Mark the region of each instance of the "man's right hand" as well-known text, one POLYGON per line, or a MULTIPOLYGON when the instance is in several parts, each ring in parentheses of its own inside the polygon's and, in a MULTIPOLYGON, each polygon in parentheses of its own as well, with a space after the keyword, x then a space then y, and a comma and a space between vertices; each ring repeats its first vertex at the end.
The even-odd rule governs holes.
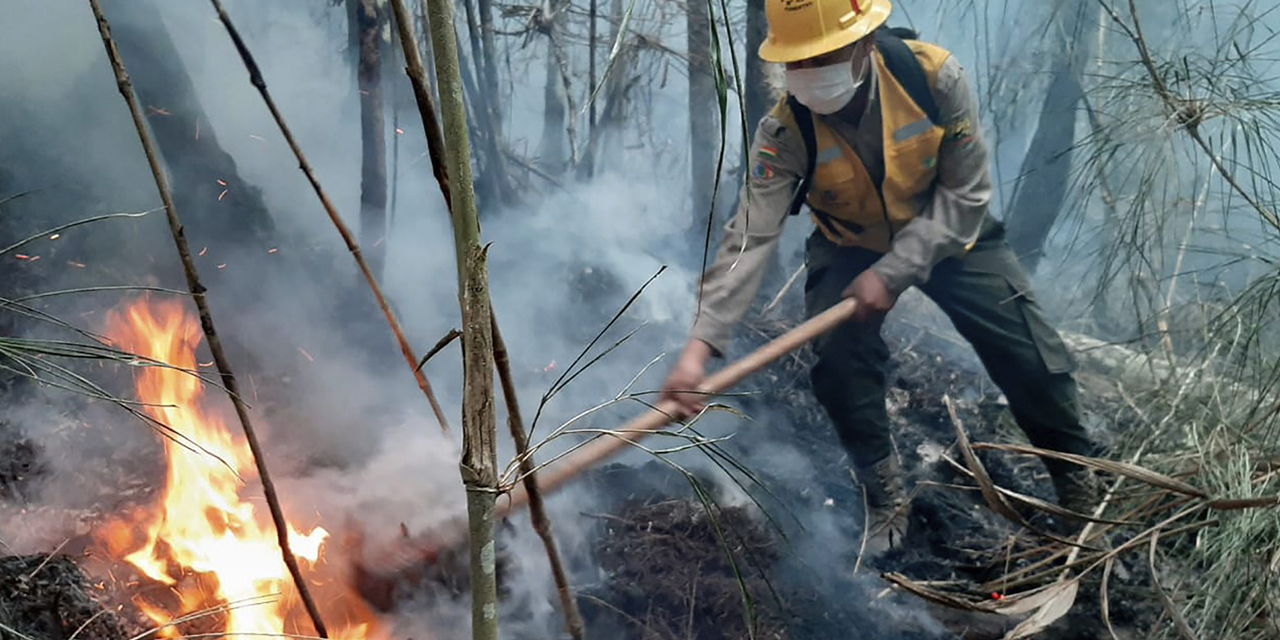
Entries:
POLYGON ((660 401, 672 401, 678 404, 678 408, 673 412, 676 418, 683 420, 695 415, 706 405, 706 394, 695 392, 702 384, 706 376, 705 365, 712 353, 710 346, 700 340, 692 339, 686 346, 676 364, 669 374, 663 386, 660 401))

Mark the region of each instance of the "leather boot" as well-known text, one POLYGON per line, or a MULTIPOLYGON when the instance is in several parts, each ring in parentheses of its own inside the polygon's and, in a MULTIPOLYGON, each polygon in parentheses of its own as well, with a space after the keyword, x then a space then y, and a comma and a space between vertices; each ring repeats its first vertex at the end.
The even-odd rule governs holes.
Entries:
POLYGON ((1095 510, 1101 501, 1103 492, 1101 483, 1091 469, 1074 465, 1066 469, 1051 469, 1050 475, 1058 497, 1059 506, 1086 516, 1092 516, 1095 510))
POLYGON ((866 494, 867 511, 866 552, 867 557, 876 557, 891 549, 899 548, 904 542, 909 524, 907 501, 902 470, 895 456, 891 455, 867 468, 856 469, 857 476, 866 494))

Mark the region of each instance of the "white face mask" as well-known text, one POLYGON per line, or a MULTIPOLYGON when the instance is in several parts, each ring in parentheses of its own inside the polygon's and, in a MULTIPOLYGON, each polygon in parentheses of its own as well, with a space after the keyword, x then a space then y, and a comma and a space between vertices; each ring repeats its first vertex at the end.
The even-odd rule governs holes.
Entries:
POLYGON ((788 89, 800 103, 817 113, 826 115, 837 112, 850 102, 867 77, 869 58, 865 56, 855 56, 860 59, 859 72, 855 75, 851 61, 835 63, 827 66, 786 70, 786 81, 788 89))

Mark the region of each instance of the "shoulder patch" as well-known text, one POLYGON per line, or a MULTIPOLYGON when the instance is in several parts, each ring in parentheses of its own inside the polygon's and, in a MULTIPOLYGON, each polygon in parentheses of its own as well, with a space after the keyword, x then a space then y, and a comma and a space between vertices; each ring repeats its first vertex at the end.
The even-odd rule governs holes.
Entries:
POLYGON ((975 133, 974 126, 970 119, 966 117, 962 117, 947 124, 944 131, 944 141, 951 143, 954 147, 963 151, 967 151, 971 148, 975 141, 975 133))
POLYGON ((958 119, 947 124, 945 128, 945 136, 949 139, 961 139, 973 136, 973 125, 968 117, 958 119))

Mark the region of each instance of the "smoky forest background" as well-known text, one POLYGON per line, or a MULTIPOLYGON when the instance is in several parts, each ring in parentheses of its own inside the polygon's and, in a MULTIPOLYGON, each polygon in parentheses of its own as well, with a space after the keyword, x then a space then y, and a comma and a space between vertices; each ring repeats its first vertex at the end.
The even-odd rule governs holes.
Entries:
MULTIPOLYGON (((0 597, 0 640, 234 636, 193 619, 160 629, 139 603, 152 595, 101 542, 113 517, 158 502, 167 445, 184 439, 135 396, 134 375, 157 364, 104 337, 112 315, 130 301, 197 301, 206 338, 214 322, 222 344, 202 343, 196 356, 210 405, 254 443, 243 495, 260 510, 328 529, 326 563, 345 587, 295 606, 289 637, 335 636, 357 608, 370 638, 615 638, 655 640, 742 638, 1280 638, 1280 216, 1280 5, 1256 0, 895 0, 890 21, 954 52, 977 92, 996 187, 990 206, 1034 280, 1035 295, 1074 352, 1086 426, 1105 448, 1074 462, 1099 471, 1107 498, 1087 528, 1062 537, 1047 475, 968 345, 922 294, 907 292, 885 326, 893 354, 888 403, 912 495, 909 544, 872 564, 861 559, 863 503, 846 457, 808 386, 809 349, 792 350, 747 378, 691 424, 673 426, 538 491, 533 480, 651 407, 698 308, 698 281, 739 201, 754 127, 782 94, 781 72, 754 56, 766 32, 763 0, 309 0, 4 0, 0 21, 0 597), (442 544, 465 521, 473 549, 442 544)), ((790 219, 768 274, 725 362, 745 356, 803 322, 803 245, 812 223, 790 219)))

